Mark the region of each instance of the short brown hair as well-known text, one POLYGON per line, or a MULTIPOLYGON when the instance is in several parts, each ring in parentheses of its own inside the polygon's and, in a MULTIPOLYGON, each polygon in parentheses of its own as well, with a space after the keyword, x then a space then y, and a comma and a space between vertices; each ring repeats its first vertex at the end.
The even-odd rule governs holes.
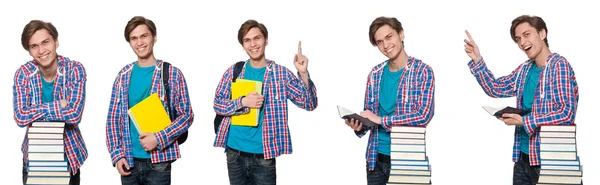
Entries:
POLYGON ((47 30, 54 40, 56 41, 58 37, 58 33, 56 28, 50 22, 46 22, 39 20, 32 20, 24 27, 21 38, 22 45, 25 50, 29 51, 29 41, 33 34, 39 30, 43 29, 47 30))
POLYGON ((255 27, 259 29, 262 34, 264 35, 265 39, 268 39, 268 31, 264 24, 260 23, 255 20, 249 19, 251 20, 248 20, 242 24, 238 32, 238 39, 239 43, 243 45, 243 38, 247 33, 250 29, 255 28, 255 27))
POLYGON ((152 36, 156 36, 156 27, 153 21, 142 16, 134 16, 126 25, 124 33, 126 41, 129 42, 130 40, 129 36, 130 36, 131 31, 137 27, 137 26, 142 25, 142 24, 147 26, 149 30, 152 34, 152 36))
POLYGON ((515 30, 517 26, 523 23, 528 23, 533 27, 535 28, 537 32, 541 32, 543 30, 547 31, 546 32, 546 38, 544 38, 544 42, 548 48, 549 46, 547 38, 548 29, 547 29, 545 21, 540 17, 536 16, 525 15, 521 15, 513 20, 511 24, 510 32, 512 40, 516 43, 517 41, 515 35, 515 30))
POLYGON ((378 29, 383 26, 386 25, 390 26, 393 29, 399 33, 403 31, 402 25, 396 18, 392 17, 388 17, 380 16, 382 17, 377 17, 371 24, 369 28, 369 38, 372 45, 375 46, 377 45, 376 41, 374 37, 375 34, 378 29))

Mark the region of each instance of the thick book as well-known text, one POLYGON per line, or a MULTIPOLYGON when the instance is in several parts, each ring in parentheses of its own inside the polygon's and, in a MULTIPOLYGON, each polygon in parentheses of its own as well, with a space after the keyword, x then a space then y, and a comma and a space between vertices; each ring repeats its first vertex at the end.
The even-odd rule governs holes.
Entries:
MULTIPOLYGON (((255 92, 260 95, 262 95, 262 82, 258 81, 243 79, 238 79, 231 84, 231 99, 234 100, 242 96, 245 96, 251 92, 255 92)), ((245 114, 233 115, 231 118, 232 121, 231 124, 237 126, 250 126, 254 127, 258 125, 259 118, 260 114, 260 108, 250 108, 249 112, 245 114)))
POLYGON ((127 111, 136 128, 139 133, 154 133, 158 132, 162 130, 171 124, 171 121, 159 97, 156 93, 151 94, 151 95, 132 107, 127 111))
POLYGON ((483 109, 487 111, 489 114, 498 118, 502 118, 502 115, 506 113, 513 114, 518 114, 522 116, 526 115, 526 114, 530 113, 530 110, 525 110, 512 107, 508 106, 502 107, 497 107, 483 106, 483 109))
POLYGON ((370 120, 366 118, 359 115, 358 114, 343 107, 338 105, 338 107, 337 105, 339 116, 343 119, 347 119, 345 120, 351 121, 351 119, 357 120, 361 122, 362 122, 363 126, 367 126, 371 127, 372 126, 376 126, 377 124, 370 120))

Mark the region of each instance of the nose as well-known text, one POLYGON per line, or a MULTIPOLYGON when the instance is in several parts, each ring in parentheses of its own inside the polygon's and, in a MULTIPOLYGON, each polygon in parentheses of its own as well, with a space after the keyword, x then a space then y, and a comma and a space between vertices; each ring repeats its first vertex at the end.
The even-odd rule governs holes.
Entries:
POLYGON ((252 40, 250 45, 251 47, 255 47, 257 45, 257 41, 253 40, 252 40))
POLYGON ((525 39, 520 39, 518 42, 519 46, 522 48, 524 48, 524 44, 526 43, 525 39))

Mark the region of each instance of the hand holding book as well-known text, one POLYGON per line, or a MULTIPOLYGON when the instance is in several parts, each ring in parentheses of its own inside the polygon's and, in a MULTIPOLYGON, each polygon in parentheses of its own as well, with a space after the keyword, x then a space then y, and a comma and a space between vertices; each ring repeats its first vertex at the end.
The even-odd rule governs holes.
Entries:
POLYGON ((530 113, 530 110, 517 109, 517 108, 507 106, 498 108, 486 106, 483 106, 484 110, 486 110, 490 115, 494 116, 508 125, 523 125, 522 118, 522 116, 526 115, 530 113))
POLYGON ((355 130, 358 128, 359 131, 361 127, 362 129, 362 125, 367 126, 376 126, 378 123, 375 122, 370 119, 377 119, 372 117, 377 115, 375 115, 369 111, 367 113, 366 111, 361 113, 361 115, 358 114, 338 105, 338 111, 339 115, 341 118, 346 120, 346 124, 348 125, 355 130), (356 123, 360 123, 360 125, 356 125, 356 123))

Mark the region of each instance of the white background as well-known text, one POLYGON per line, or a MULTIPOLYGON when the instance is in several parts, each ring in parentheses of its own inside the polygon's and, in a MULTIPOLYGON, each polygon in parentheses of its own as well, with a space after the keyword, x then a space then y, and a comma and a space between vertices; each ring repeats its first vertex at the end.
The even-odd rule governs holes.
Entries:
POLYGON ((172 184, 228 184, 225 156, 222 149, 213 147, 213 103, 214 91, 224 70, 236 61, 248 59, 237 39, 237 32, 241 24, 248 19, 255 19, 265 24, 269 32, 269 44, 266 48, 266 57, 295 71, 292 61, 297 49, 297 41, 302 40, 303 52, 310 59, 309 70, 317 88, 319 104, 314 112, 308 112, 289 104, 289 119, 294 153, 277 158, 278 184, 366 184, 364 155, 368 137, 358 139, 337 115, 336 105, 340 104, 357 111, 362 109, 366 78, 372 67, 386 59, 368 40, 368 26, 378 16, 395 16, 401 21, 405 31, 405 43, 407 54, 421 59, 433 68, 436 80, 435 103, 435 115, 427 130, 427 152, 432 166, 433 184, 512 184, 512 164, 511 159, 514 127, 505 125, 485 112, 481 105, 515 105, 515 98, 495 99, 486 96, 470 73, 467 64, 469 58, 464 52, 465 28, 471 32, 490 68, 497 77, 505 75, 526 60, 526 56, 509 37, 510 21, 522 14, 540 15, 547 23, 550 49, 566 57, 574 68, 580 88, 580 100, 576 118, 578 154, 584 167, 584 181, 588 184, 600 183, 597 144, 592 144, 598 140, 597 107, 599 103, 596 76, 598 64, 597 10, 587 2, 563 1, 556 3, 548 1, 499 1, 495 2, 429 1, 372 1, 360 3, 309 1, 283 2, 240 1, 232 2, 219 1, 184 3, 170 1, 108 2, 21 1, 3 2, 0 6, 0 48, 3 64, 0 74, 0 111, 3 166, 0 170, 2 184, 19 184, 21 180, 21 142, 26 130, 17 126, 12 118, 12 79, 17 68, 31 58, 21 46, 20 37, 23 27, 33 18, 52 22, 58 28, 60 45, 57 53, 82 62, 88 73, 86 106, 80 127, 88 149, 89 157, 82 167, 81 184, 120 184, 119 174, 112 166, 105 142, 105 123, 112 83, 118 71, 126 64, 135 61, 136 57, 123 36, 124 27, 131 17, 142 14, 157 24, 158 40, 154 49, 156 57, 170 62, 182 70, 187 80, 195 117, 187 143, 182 146, 182 158, 172 165, 172 184))

